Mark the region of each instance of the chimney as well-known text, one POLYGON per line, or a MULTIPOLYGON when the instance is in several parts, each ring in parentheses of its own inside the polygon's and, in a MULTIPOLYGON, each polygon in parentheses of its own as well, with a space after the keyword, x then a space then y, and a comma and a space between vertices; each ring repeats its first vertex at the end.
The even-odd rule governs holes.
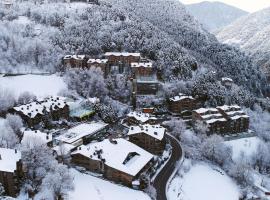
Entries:
POLYGON ((46 139, 47 140, 49 140, 49 136, 47 134, 46 139))
POLYGON ((15 154, 17 154, 17 149, 15 149, 15 154))

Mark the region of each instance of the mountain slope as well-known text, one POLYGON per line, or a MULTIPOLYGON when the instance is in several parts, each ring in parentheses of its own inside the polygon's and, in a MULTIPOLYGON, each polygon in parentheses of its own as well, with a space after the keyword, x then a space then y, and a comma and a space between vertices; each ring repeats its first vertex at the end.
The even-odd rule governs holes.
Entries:
POLYGON ((219 2, 211 2, 205 1, 200 3, 190 4, 186 5, 187 10, 201 23, 205 26, 204 27, 210 31, 213 31, 219 29, 228 25, 240 17, 241 17, 248 14, 249 13, 245 11, 235 7, 219 2))
POLYGON ((83 8, 76 6, 78 4, 48 3, 37 6, 32 1, 21 2, 8 13, 3 15, 0 24, 0 30, 5 30, 0 33, 0 56, 4 58, 0 62, 0 70, 15 70, 19 71, 25 66, 47 69, 57 68, 60 64, 61 56, 72 53, 87 54, 97 57, 107 51, 127 51, 132 52, 139 51, 146 57, 150 58, 158 68, 164 82, 175 82, 179 80, 191 80, 197 77, 193 69, 200 68, 199 72, 217 71, 216 81, 224 76, 233 78, 237 84, 259 94, 264 87, 265 79, 249 58, 244 53, 233 47, 222 44, 211 34, 200 25, 186 10, 184 6, 177 0, 100 0, 100 5, 83 4, 83 8), (32 22, 26 26, 22 25, 18 26, 14 21, 18 15, 23 15, 32 22), (42 25, 42 31, 38 36, 35 30, 37 25, 42 25), (22 42, 28 44, 27 46, 21 45, 22 42))
POLYGON ((265 81, 259 69, 253 65, 251 60, 244 53, 233 47, 219 43, 215 37, 207 31, 191 16, 188 13, 182 4, 177 0, 145 0, 143 4, 141 0, 106 0, 119 8, 119 6, 124 10, 125 10, 129 13, 133 13, 142 20, 146 20, 164 32, 182 47, 187 50, 188 54, 195 58, 199 67, 204 67, 217 72, 218 77, 225 76, 233 78, 237 84, 242 85, 254 91, 259 87, 261 81, 265 81), (254 80, 255 76, 259 82, 254 80))
POLYGON ((270 65, 269 61, 270 57, 270 43, 269 39, 270 35, 270 8, 265 9, 241 18, 237 20, 228 26, 217 32, 217 38, 222 42, 237 46, 241 48, 252 55, 258 65, 267 70, 268 74, 270 71, 270 65))

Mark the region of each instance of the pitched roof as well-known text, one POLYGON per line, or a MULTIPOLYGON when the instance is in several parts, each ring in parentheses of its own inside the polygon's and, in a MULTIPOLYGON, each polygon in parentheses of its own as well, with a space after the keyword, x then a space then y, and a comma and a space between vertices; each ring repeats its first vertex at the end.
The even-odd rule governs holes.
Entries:
POLYGON ((152 68, 152 63, 150 62, 142 62, 138 63, 134 62, 135 63, 131 63, 131 67, 138 68, 139 67, 152 68))
POLYGON ((36 101, 31 103, 15 107, 13 109, 31 118, 34 118, 38 114, 44 115, 44 111, 51 112, 51 110, 56 110, 60 108, 64 108, 67 104, 64 97, 60 97, 56 96, 54 97, 50 97, 40 101, 36 101))
POLYGON ((78 149, 71 154, 80 154, 91 159, 100 161, 103 160, 107 166, 111 167, 118 170, 131 175, 136 176, 143 168, 153 157, 153 155, 134 144, 122 138, 118 138, 111 141, 108 139, 103 140, 102 142, 92 143, 88 145, 83 145, 77 148, 78 149))
POLYGON ((21 152, 14 149, 0 148, 0 158, 1 156, 0 163, 0 171, 9 172, 13 172, 15 171, 17 167, 17 163, 21 158, 21 152))
POLYGON ((52 141, 52 134, 48 133, 44 133, 38 130, 32 131, 33 130, 29 131, 24 131, 23 136, 21 143, 21 144, 25 145, 29 145, 31 146, 35 144, 31 144, 37 142, 39 144, 47 144, 47 143, 52 141))
POLYGON ((178 93, 180 94, 169 99, 172 101, 180 101, 186 99, 194 100, 195 99, 191 96, 188 96, 181 93, 178 93))
POLYGON ((107 52, 106 51, 105 56, 129 56, 140 57, 140 53, 135 53, 121 52, 107 52))
POLYGON ((134 111, 135 112, 131 112, 126 115, 129 117, 133 117, 137 120, 143 123, 147 122, 147 121, 152 119, 155 120, 158 118, 152 116, 151 117, 149 113, 138 112, 134 111))
POLYGON ((145 124, 147 125, 133 126, 132 126, 129 128, 128 135, 132 135, 140 133, 144 133, 150 136, 159 140, 162 140, 164 137, 166 129, 163 127, 159 125, 153 125, 145 124))

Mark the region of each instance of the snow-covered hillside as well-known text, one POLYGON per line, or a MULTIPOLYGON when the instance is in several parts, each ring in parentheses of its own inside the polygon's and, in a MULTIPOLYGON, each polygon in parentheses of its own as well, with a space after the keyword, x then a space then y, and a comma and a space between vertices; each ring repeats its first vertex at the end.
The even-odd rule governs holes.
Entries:
MULTIPOLYGON (((202 163, 200 163, 192 166, 187 173, 180 173, 184 176, 176 176, 172 181, 169 187, 169 191, 168 192, 169 196, 168 200, 179 200, 183 199, 188 200, 222 200, 239 200, 239 191, 237 185, 223 172, 218 168, 212 167, 209 165, 202 163)), ((187 165, 187 163, 184 164, 187 165)))
POLYGON ((267 8, 240 18, 228 26, 217 32, 216 37, 222 42, 229 44, 235 45, 240 47, 247 52, 251 53, 254 57, 259 65, 265 68, 269 67, 270 49, 270 43, 269 39, 270 33, 270 8, 267 8))
POLYGON ((186 7, 189 12, 201 23, 202 23, 204 27, 210 31, 214 31, 218 29, 222 28, 228 25, 240 17, 248 14, 249 13, 245 11, 240 9, 220 2, 213 2, 206 1, 202 2, 193 4, 187 4, 186 7))
POLYGON ((5 89, 11 90, 17 98, 21 93, 26 92, 28 92, 37 96, 38 97, 42 97, 50 95, 56 95, 62 90, 66 89, 67 87, 62 78, 56 75, 23 75, 19 76, 1 77, 0 78, 0 86, 5 89))
POLYGON ((103 180, 92 176, 91 175, 83 174, 75 170, 72 170, 72 174, 73 174, 75 179, 74 182, 75 186, 75 190, 71 192, 70 191, 69 198, 71 200, 77 200, 88 199, 88 198, 92 200, 118 200, 122 199, 135 200, 150 200, 150 197, 144 193, 143 192, 134 190, 123 186, 117 185, 108 181, 103 180))

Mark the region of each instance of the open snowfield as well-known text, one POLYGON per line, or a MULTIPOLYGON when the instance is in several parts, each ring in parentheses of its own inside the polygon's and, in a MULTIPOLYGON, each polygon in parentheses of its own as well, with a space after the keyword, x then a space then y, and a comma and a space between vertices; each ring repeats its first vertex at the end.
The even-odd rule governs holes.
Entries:
POLYGON ((232 147, 233 154, 232 158, 234 159, 232 160, 237 160, 241 155, 242 152, 248 157, 252 156, 253 152, 254 154, 260 141, 260 139, 256 137, 250 137, 248 138, 243 138, 230 141, 226 141, 225 143, 230 146, 232 147))
POLYGON ((103 180, 92 176, 90 175, 83 174, 75 170, 72 170, 73 175, 74 173, 75 178, 74 182, 75 186, 75 190, 69 193, 69 200, 150 200, 150 197, 141 191, 133 190, 129 188, 114 184, 108 181, 103 180))
POLYGON ((60 90, 65 89, 67 87, 62 78, 56 75, 23 75, 19 76, 1 77, 0 78, 0 87, 5 88, 7 88, 13 91, 16 97, 17 96, 18 97, 22 92, 27 91, 34 94, 38 97, 42 97, 50 95, 57 95, 57 94, 60 90))
POLYGON ((213 169, 206 164, 197 164, 191 167, 191 168, 182 178, 178 176, 174 178, 169 187, 169 191, 168 192, 169 196, 169 200, 239 200, 239 192, 237 187, 235 183, 226 175, 221 174, 218 170, 213 169))

